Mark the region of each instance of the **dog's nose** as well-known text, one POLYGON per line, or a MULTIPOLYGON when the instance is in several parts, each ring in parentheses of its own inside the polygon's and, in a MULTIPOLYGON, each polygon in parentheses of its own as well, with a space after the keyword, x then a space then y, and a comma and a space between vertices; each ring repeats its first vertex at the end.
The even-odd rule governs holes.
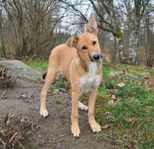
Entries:
POLYGON ((100 53, 93 53, 92 56, 93 60, 98 60, 102 57, 100 53))
POLYGON ((94 54, 93 57, 94 60, 98 60, 100 57, 100 55, 98 54, 94 54))

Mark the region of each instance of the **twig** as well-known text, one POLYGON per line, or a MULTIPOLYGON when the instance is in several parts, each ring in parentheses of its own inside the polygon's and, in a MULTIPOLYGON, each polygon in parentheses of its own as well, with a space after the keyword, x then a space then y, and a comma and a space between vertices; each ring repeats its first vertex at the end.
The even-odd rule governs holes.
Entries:
POLYGON ((19 134, 17 132, 15 133, 14 134, 10 140, 9 141, 10 144, 14 138, 19 134))
POLYGON ((2 93, 1 98, 2 99, 6 93, 7 90, 6 90, 2 93))
POLYGON ((20 147, 22 147, 22 149, 26 149, 25 148, 22 144, 21 142, 18 142, 20 147))
POLYGON ((0 138, 0 143, 1 141, 3 145, 5 145, 4 141, 0 138))
POLYGON ((38 124, 33 122, 31 122, 31 129, 34 131, 39 128, 38 124), (34 129, 34 127, 35 127, 35 128, 34 129))
POLYGON ((57 145, 58 144, 55 144, 50 148, 54 149, 57 145))
MULTIPOLYGON (((8 146, 13 146, 18 148, 25 149, 24 144, 22 144, 22 140, 26 140, 27 137, 31 132, 37 130, 35 129, 39 128, 38 124, 35 122, 31 121, 31 119, 21 114, 15 115, 17 114, 11 114, 13 115, 8 115, 5 117, 5 121, 3 125, 2 123, 2 128, 7 131, 7 135, 5 135, 4 140, 1 137, 1 131, 0 134, 0 149, 2 145, 4 149, 5 148, 8 148, 8 146), (32 131, 30 131, 31 129, 32 131)), ((3 134, 2 135, 3 137, 3 134)))

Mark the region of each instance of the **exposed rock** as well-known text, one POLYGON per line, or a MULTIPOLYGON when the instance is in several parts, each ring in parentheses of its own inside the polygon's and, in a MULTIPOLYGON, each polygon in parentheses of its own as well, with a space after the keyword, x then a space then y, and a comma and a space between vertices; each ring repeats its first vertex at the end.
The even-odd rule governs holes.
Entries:
POLYGON ((0 56, 0 61, 5 60, 7 60, 5 58, 0 56))
POLYGON ((2 65, 6 67, 7 69, 8 67, 8 73, 11 77, 12 76, 16 78, 19 78, 26 79, 38 82, 41 82, 42 80, 42 73, 38 71, 31 68, 22 62, 17 60, 2 60, 4 61, 0 61, 0 65, 2 65))

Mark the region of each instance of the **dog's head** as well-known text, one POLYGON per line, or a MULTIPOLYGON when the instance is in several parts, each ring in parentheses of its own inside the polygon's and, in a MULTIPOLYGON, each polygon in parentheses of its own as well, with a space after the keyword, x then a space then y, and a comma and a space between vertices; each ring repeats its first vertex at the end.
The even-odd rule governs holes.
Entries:
POLYGON ((97 34, 98 34, 98 30, 96 22, 94 16, 91 15, 90 19, 86 27, 86 31, 80 35, 76 36, 73 36, 68 39, 66 43, 69 47, 75 47, 80 58, 87 63, 87 62, 91 61, 100 62, 100 61, 102 57, 102 53, 101 53, 98 39, 97 34))

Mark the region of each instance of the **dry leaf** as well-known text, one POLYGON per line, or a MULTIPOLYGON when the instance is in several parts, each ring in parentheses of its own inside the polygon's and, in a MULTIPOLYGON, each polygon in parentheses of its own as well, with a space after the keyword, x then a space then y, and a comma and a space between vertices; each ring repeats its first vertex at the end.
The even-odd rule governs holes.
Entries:
POLYGON ((147 102, 144 103, 144 108, 147 108, 149 105, 149 103, 147 102))
POLYGON ((116 96, 114 95, 112 95, 111 99, 115 101, 117 100, 116 96))
POLYGON ((123 67, 122 70, 124 74, 129 72, 128 68, 127 67, 123 67))
POLYGON ((115 89, 107 89, 106 92, 111 94, 115 93, 115 89))
POLYGON ((111 112, 107 111, 103 114, 107 115, 111 115, 111 112))
POLYGON ((139 86, 143 83, 139 81, 138 84, 139 86))
POLYGON ((130 125, 134 125, 136 123, 136 119, 134 118, 130 118, 128 121, 128 122, 130 125))
POLYGON ((129 141, 128 144, 128 149, 134 149, 135 147, 134 146, 134 142, 133 141, 129 141))
POLYGON ((110 128, 110 124, 106 124, 101 127, 102 129, 106 129, 110 128))
POLYGON ((111 105, 116 105, 119 101, 119 99, 114 95, 112 95, 111 100, 108 101, 108 104, 111 105))
POLYGON ((125 86, 126 85, 122 82, 117 84, 115 85, 121 88, 125 86))
POLYGON ((109 106, 110 105, 114 105, 115 104, 114 99, 113 101, 112 99, 108 101, 109 106))
POLYGON ((149 79, 151 77, 147 76, 144 76, 144 79, 149 79))

